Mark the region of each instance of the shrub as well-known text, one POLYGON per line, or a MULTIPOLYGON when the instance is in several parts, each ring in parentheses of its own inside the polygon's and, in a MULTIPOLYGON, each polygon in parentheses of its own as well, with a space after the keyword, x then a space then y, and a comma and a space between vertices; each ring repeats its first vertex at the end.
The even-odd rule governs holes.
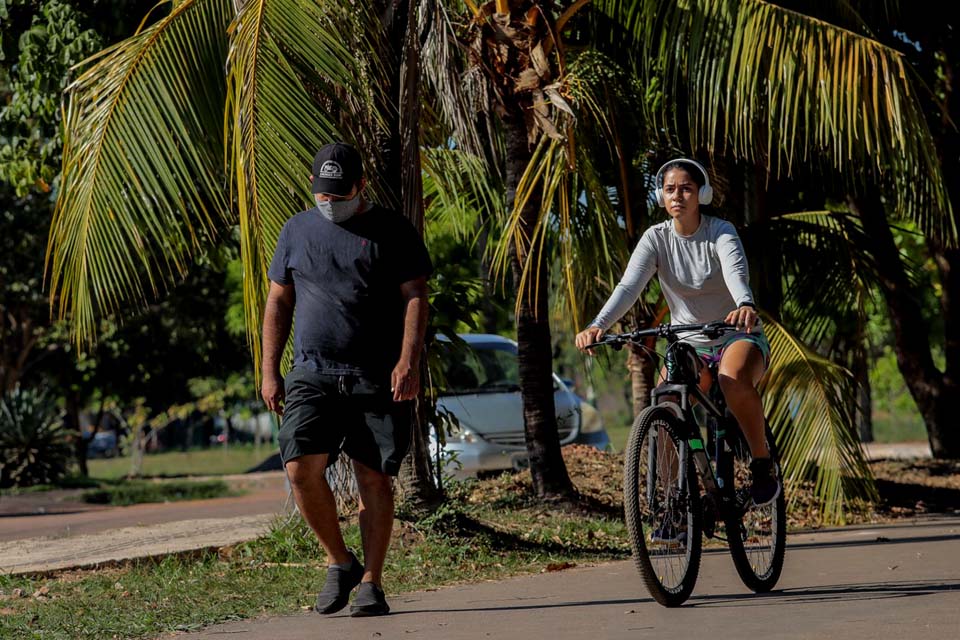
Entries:
POLYGON ((18 388, 4 394, 0 400, 0 488, 15 486, 22 487, 55 483, 63 477, 72 458, 71 434, 64 426, 61 414, 49 392, 18 388))

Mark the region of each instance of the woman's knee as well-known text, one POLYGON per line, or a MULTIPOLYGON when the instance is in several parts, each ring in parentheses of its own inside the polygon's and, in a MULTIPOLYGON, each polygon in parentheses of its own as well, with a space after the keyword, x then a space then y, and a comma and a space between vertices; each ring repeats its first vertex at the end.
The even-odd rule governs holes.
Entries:
POLYGON ((744 375, 729 374, 721 373, 719 376, 719 383, 724 396, 729 399, 731 396, 736 397, 743 397, 757 393, 752 381, 748 376, 744 375))

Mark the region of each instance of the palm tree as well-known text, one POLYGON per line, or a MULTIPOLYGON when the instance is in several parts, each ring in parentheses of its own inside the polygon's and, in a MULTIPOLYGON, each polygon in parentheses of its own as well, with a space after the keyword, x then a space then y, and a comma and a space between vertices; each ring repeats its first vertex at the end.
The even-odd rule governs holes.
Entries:
MULTIPOLYGON (((77 342, 95 340, 99 318, 114 312, 121 316, 148 303, 184 277, 195 259, 221 242, 234 226, 239 225, 247 335, 257 370, 260 353, 259 325, 267 288, 266 272, 279 231, 289 215, 309 203, 308 160, 323 143, 341 139, 352 141, 367 155, 371 188, 379 201, 398 207, 422 230, 418 129, 418 36, 416 2, 328 3, 258 0, 186 0, 158 5, 169 12, 148 17, 135 35, 86 61, 79 76, 67 89, 63 176, 49 241, 47 276, 62 317, 69 317, 77 342)), ((410 467, 404 471, 416 502, 435 502, 422 429, 418 431, 410 467)))
MULTIPOLYGON (((868 36, 761 0, 680 4, 652 0, 598 1, 595 12, 571 29, 578 34, 602 23, 610 35, 606 44, 596 31, 587 39, 594 48, 609 51, 613 42, 634 53, 643 87, 658 94, 646 102, 648 116, 676 147, 706 151, 720 166, 727 160, 760 167, 767 178, 792 174, 806 157, 845 192, 882 192, 929 235, 946 239, 954 234, 951 216, 939 213, 949 207, 933 144, 903 57, 868 36), (915 189, 902 188, 913 180, 915 189)), ((544 249, 554 250, 561 261, 565 282, 559 291, 583 291, 573 283, 591 276, 592 263, 582 273, 570 256, 570 240, 580 230, 575 219, 585 188, 577 185, 581 160, 574 140, 591 103, 585 95, 573 100, 571 64, 537 70, 533 53, 548 37, 536 29, 539 20, 550 26, 553 6, 543 2, 488 3, 477 8, 479 64, 492 79, 489 88, 504 119, 509 151, 517 157, 526 152, 527 165, 513 192, 500 264, 521 262, 518 308, 544 291, 544 249), (523 103, 550 81, 565 100, 544 99, 523 103), (578 104, 578 121, 560 114, 569 103, 578 104), (515 113, 526 106, 525 130, 515 113)), ((818 489, 839 511, 850 491, 843 478, 871 477, 855 436, 851 436, 853 381, 848 371, 806 346, 805 340, 819 347, 816 328, 800 321, 797 337, 776 321, 781 308, 814 304, 776 277, 775 315, 767 318, 779 363, 767 379, 767 409, 780 436, 791 474, 799 478, 808 472, 806 460, 815 460, 818 489)), ((817 235, 844 240, 842 227, 819 224, 817 235)), ((564 29, 554 26, 548 41, 563 50, 564 29)), ((838 300, 846 282, 834 278, 826 295, 838 300)), ((853 10, 840 14, 845 24, 860 20, 853 10)), ((583 317, 575 303, 568 318, 583 317)), ((792 277, 782 264, 772 272, 792 277)), ((862 270, 865 261, 850 263, 862 270)))
POLYGON ((788 175, 812 160, 834 184, 830 194, 846 201, 868 230, 864 240, 880 271, 882 293, 893 321, 899 366, 926 423, 932 450, 937 457, 960 457, 960 440, 950 418, 958 409, 956 369, 960 366, 960 351, 950 348, 945 372, 935 366, 929 337, 887 222, 911 219, 926 236, 946 286, 942 298, 950 346, 957 341, 955 266, 960 265, 960 252, 956 248, 955 191, 947 188, 960 173, 955 119, 960 113, 949 97, 956 82, 952 67, 959 56, 950 19, 925 21, 895 2, 796 3, 792 1, 740 0, 736 2, 712 0, 686 5, 660 0, 598 0, 600 9, 624 25, 643 47, 641 65, 647 78, 660 78, 672 103, 662 113, 662 126, 689 133, 692 147, 761 163, 768 175, 788 175))

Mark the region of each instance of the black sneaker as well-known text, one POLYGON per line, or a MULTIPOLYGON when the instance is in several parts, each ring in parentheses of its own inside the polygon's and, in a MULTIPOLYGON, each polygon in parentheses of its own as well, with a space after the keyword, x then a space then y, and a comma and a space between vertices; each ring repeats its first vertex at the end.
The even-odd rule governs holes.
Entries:
POLYGON ((752 480, 750 491, 751 498, 755 506, 762 507, 774 502, 780 494, 781 486, 770 458, 757 458, 750 462, 750 468, 752 480))
POLYGON ((382 589, 372 582, 362 582, 352 603, 350 608, 352 617, 363 617, 380 616, 388 614, 390 610, 385 598, 385 595, 382 589))
POLYGON ((364 574, 364 567, 357 559, 355 555, 350 552, 351 561, 350 565, 330 565, 328 569, 325 583, 317 597, 315 609, 319 614, 331 614, 341 610, 347 605, 350 593, 361 581, 364 574))

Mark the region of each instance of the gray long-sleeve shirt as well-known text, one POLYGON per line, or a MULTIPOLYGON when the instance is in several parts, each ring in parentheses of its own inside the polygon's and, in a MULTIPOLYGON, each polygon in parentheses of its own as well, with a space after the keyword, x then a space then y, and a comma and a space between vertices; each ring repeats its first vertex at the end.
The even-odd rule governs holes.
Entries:
MULTIPOLYGON (((652 226, 644 234, 636 246, 623 277, 597 317, 591 324, 606 331, 632 307, 652 277, 656 273, 671 313, 671 322, 678 324, 705 323, 723 319, 743 302, 754 303, 749 284, 747 261, 735 227, 725 220, 701 214, 701 224, 694 234, 686 237, 677 233, 672 219, 652 226)), ((702 336, 692 336, 687 340, 704 346, 720 343, 723 339, 710 341, 702 336)))

